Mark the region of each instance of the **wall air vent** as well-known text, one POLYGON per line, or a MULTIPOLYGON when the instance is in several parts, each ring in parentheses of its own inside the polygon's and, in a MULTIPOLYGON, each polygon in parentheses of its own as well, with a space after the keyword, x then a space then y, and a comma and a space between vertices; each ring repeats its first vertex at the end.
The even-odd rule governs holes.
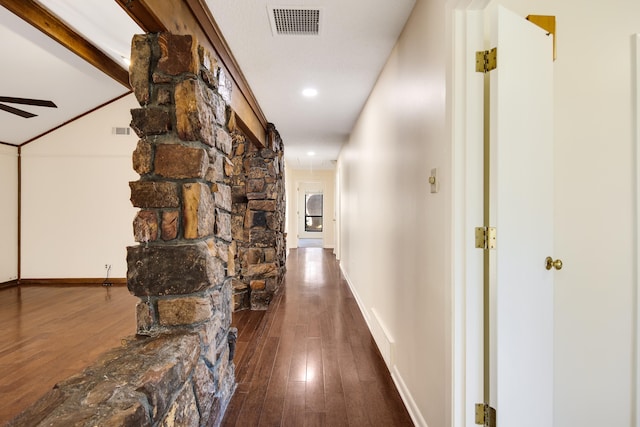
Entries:
POLYGON ((131 133, 131 128, 129 127, 113 127, 112 130, 112 134, 115 135, 130 135, 131 133))
POLYGON ((268 6, 273 36, 292 35, 319 35, 321 26, 321 9, 315 8, 292 8, 288 7, 268 6))

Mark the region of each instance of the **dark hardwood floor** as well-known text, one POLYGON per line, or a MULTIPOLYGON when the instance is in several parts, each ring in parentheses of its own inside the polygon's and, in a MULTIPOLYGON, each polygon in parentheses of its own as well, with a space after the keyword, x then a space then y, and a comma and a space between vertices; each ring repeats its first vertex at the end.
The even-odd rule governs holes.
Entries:
MULTIPOLYGON (((234 313, 233 323, 239 330, 235 359, 238 388, 227 410, 223 426, 412 426, 411 421, 372 339, 356 303, 330 251, 317 248, 291 250, 284 290, 277 295, 267 311, 234 313)), ((52 388, 56 383, 80 371, 94 361, 100 353, 119 345, 121 338, 135 333, 135 305, 138 299, 130 295, 126 287, 74 286, 28 286, 0 290, 0 426, 4 424, 52 388)))
POLYGON ((330 250, 307 248, 291 250, 287 264, 288 270, 284 290, 278 294, 266 312, 241 312, 235 314, 234 322, 239 332, 237 350, 235 358, 238 387, 227 410, 223 426, 409 426, 413 425, 371 336, 365 322, 330 250))
POLYGON ((130 294, 126 287, 78 286, 63 287, 57 286, 25 286, 0 290, 0 426, 4 424, 51 389, 56 383, 82 370, 97 358, 99 354, 120 344, 121 338, 135 333, 135 305, 138 299, 130 294))

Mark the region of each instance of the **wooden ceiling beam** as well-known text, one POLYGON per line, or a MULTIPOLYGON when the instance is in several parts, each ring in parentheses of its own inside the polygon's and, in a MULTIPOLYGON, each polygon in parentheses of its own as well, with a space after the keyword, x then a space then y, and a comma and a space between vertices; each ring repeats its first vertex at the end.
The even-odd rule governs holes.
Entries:
POLYGON ((225 67, 231 75, 238 88, 246 99, 261 121, 263 127, 267 128, 267 121, 250 87, 238 64, 211 13, 203 0, 185 0, 192 12, 199 22, 225 67))
POLYGON ((231 107, 235 113, 238 126, 257 146, 264 147, 267 142, 267 121, 257 101, 219 29, 211 13, 203 0, 114 0, 147 32, 168 31, 177 34, 189 34, 195 36, 201 44, 216 56, 220 64, 227 72, 233 83, 231 107))
POLYGON ((128 70, 96 47, 53 14, 33 0, 0 0, 0 5, 4 7, 25 21, 108 75, 126 87, 130 89, 128 70))

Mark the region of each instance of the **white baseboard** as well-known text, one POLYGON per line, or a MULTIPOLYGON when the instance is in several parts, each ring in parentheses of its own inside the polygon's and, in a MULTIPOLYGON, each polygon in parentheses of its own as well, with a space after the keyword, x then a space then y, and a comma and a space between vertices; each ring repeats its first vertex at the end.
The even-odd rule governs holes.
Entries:
POLYGON ((422 416, 403 379, 396 366, 391 369, 391 375, 393 380, 414 424, 417 427, 428 427, 428 425, 422 416))
POLYGON ((355 299, 364 318, 368 328, 377 344, 391 374, 392 379, 413 422, 416 427, 428 427, 428 426, 411 394, 397 368, 395 364, 396 357, 395 352, 395 342, 373 308, 369 314, 355 287, 340 262, 340 269, 355 299), (385 351, 387 352, 389 359, 385 358, 385 351), (377 333, 373 331, 377 328, 377 333), (375 325, 372 329, 373 323, 375 325))
POLYGON ((346 272, 343 267, 341 262, 339 265, 342 273, 351 291, 351 292, 355 299, 364 318, 368 328, 371 332, 371 326, 369 318, 369 314, 365 307, 365 306, 352 282, 350 278, 346 272))
POLYGON ((370 324, 370 329, 373 337, 386 364, 389 369, 395 365, 395 341, 384 324, 381 318, 378 314, 375 308, 371 308, 371 317, 372 321, 370 324))

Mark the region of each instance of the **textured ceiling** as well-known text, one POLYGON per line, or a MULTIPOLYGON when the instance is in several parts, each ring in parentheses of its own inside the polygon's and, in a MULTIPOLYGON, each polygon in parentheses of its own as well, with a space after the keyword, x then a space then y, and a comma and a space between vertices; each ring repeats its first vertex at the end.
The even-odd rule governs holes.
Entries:
POLYGON ((321 0, 317 1, 205 0, 268 120, 275 124, 285 142, 285 155, 291 167, 303 169, 324 169, 331 168, 351 130, 414 5, 415 0, 321 0), (278 35, 273 33, 270 12, 272 8, 293 9, 314 9, 320 11, 319 35, 278 35), (314 98, 304 98, 300 93, 307 86, 315 87, 319 94, 314 98), (307 156, 308 151, 313 151, 316 156, 307 156))
MULTIPOLYGON (((205 0, 243 72, 267 119, 276 125, 285 143, 285 155, 290 166, 297 169, 331 169, 359 114, 414 5, 415 0, 277 0, 205 0), (300 35, 299 32, 315 32, 314 23, 304 22, 302 30, 283 35, 273 30, 273 8, 299 11, 293 13, 308 19, 320 18, 316 35, 300 35), (305 87, 317 88, 318 96, 306 99, 300 94, 305 87)), ((38 116, 26 119, 0 110, 0 142, 20 145, 125 93, 128 89, 0 6, 0 38, 10 43, 0 43, 0 54, 4 58, 0 82, 0 97, 34 98, 53 101, 57 108, 4 104, 31 112, 38 116)), ((114 0, 38 0, 41 4, 126 69, 123 58, 128 58, 130 42, 133 34, 142 32, 114 0)))

